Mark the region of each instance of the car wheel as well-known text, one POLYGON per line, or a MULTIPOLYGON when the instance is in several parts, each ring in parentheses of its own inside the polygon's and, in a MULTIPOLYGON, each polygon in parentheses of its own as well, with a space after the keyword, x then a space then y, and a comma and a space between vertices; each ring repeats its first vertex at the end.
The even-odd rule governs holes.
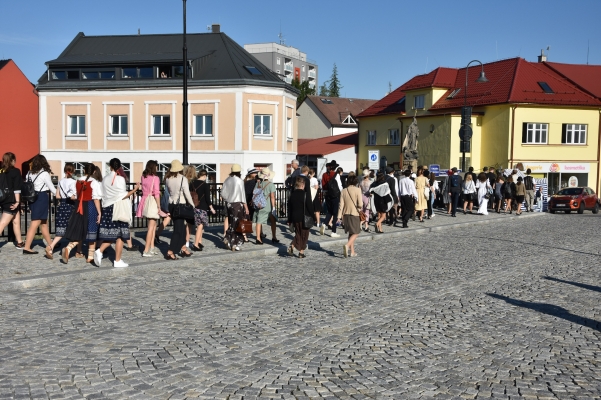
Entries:
POLYGON ((565 210, 566 215, 567 214, 570 214, 571 212, 571 210, 565 210))
POLYGON ((585 209, 584 204, 585 203, 581 202, 579 207, 577 211, 578 213, 579 214, 583 214, 585 209))
POLYGON ((597 202, 592 210, 592 213, 595 214, 599 213, 599 205, 597 202))

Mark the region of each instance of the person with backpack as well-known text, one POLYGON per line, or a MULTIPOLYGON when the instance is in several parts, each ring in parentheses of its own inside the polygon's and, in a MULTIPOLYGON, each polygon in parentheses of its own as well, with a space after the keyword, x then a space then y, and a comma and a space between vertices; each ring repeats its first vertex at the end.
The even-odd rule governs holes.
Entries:
POLYGON ((73 211, 74 211, 77 197, 76 184, 76 180, 72 178, 74 170, 74 163, 66 163, 64 169, 65 177, 59 181, 56 194, 59 204, 56 209, 55 220, 55 236, 52 242, 48 244, 45 250, 45 257, 52 260, 54 247, 65 235, 69 220, 73 211))
POLYGON ((20 214, 21 187, 23 183, 19 169, 15 167, 16 161, 16 156, 11 152, 6 152, 2 158, 2 168, 0 171, 0 187, 4 192, 3 200, 0 203, 0 209, 2 213, 0 220, 0 234, 12 221, 14 233, 16 238, 15 248, 22 249, 25 244, 22 240, 21 233, 20 214))
POLYGON ((337 228, 336 213, 338 212, 340 197, 343 188, 341 178, 343 171, 342 167, 337 167, 335 171, 334 177, 329 180, 326 195, 326 201, 328 212, 325 219, 325 223, 331 230, 330 237, 339 237, 340 235, 336 233, 337 228))
POLYGON ((386 181, 389 186, 393 200, 393 207, 389 210, 387 214, 388 224, 390 226, 396 225, 397 213, 397 209, 399 205, 398 190, 398 181, 396 177, 394 177, 394 168, 387 166, 386 169, 386 181))
POLYGON ((500 211, 503 201, 503 191, 502 191, 504 183, 503 175, 498 175, 494 184, 493 187, 495 199, 495 210, 499 215, 500 211))
POLYGON ((535 198, 535 194, 536 186, 534 182, 534 178, 531 175, 531 170, 529 167, 526 172, 526 177, 522 180, 525 188, 525 192, 526 212, 534 212, 533 206, 535 198))
POLYGON ((161 215, 162 217, 167 215, 161 211, 160 190, 160 180, 157 175, 158 161, 150 160, 146 163, 146 167, 142 174, 140 182, 142 190, 142 195, 139 201, 136 213, 136 217, 146 217, 148 229, 145 242, 145 247, 141 257, 151 257, 161 253, 155 246, 154 248, 157 223, 161 215), (156 202, 156 213, 152 202, 156 202), (149 209, 145 209, 148 205, 149 209))
POLYGON ((449 176, 448 192, 451 199, 451 216, 456 217, 457 208, 462 191, 463 181, 461 177, 458 173, 457 167, 453 167, 451 170, 453 174, 449 176))
POLYGON ((259 170, 253 167, 248 169, 244 182, 247 205, 249 209, 250 215, 249 214, 250 220, 253 220, 255 211, 252 205, 252 195, 257 182, 257 177, 259 170))
POLYGON ((256 225, 256 245, 262 245, 263 243, 261 236, 262 226, 270 221, 272 234, 272 242, 275 244, 280 243, 276 236, 277 221, 272 212, 276 211, 275 193, 276 189, 274 184, 271 182, 276 174, 267 167, 262 169, 258 175, 259 179, 253 191, 252 203, 255 210, 253 221, 256 225))
POLYGON ((202 243, 203 229, 209 225, 208 214, 209 210, 213 214, 215 214, 215 210, 212 203, 209 185, 206 181, 208 176, 208 173, 206 169, 201 169, 198 174, 198 178, 190 184, 190 193, 195 206, 194 210, 196 231, 194 243, 191 249, 194 251, 201 251, 205 248, 202 243))
POLYGON ((502 186, 503 199, 506 203, 506 206, 504 210, 504 215, 508 210, 510 215, 512 212, 512 204, 514 200, 516 191, 516 186, 513 181, 513 177, 509 176, 506 181, 502 186))
POLYGON ((51 243, 48 223, 49 207, 50 198, 49 193, 56 195, 56 190, 51 179, 52 171, 44 155, 38 154, 33 159, 31 163, 31 168, 26 177, 26 181, 22 189, 24 199, 28 201, 31 214, 31 220, 29 225, 23 250, 23 255, 28 255, 39 254, 31 249, 32 244, 39 227, 46 243, 51 243))

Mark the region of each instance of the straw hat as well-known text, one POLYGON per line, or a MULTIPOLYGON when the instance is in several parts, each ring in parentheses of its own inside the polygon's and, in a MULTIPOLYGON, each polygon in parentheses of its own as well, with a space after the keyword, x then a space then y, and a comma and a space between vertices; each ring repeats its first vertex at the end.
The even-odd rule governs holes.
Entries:
POLYGON ((364 171, 363 169, 363 176, 365 177, 370 175, 370 171, 369 169, 365 169, 364 171))
POLYGON ((264 167, 259 174, 259 178, 261 179, 268 180, 272 180, 275 175, 276 174, 267 167, 264 167))
POLYGON ((178 172, 183 171, 184 168, 182 164, 179 160, 173 160, 171 163, 170 172, 178 172))
POLYGON ((233 164, 231 168, 231 172, 233 173, 237 172, 241 172, 241 166, 238 164, 233 164))

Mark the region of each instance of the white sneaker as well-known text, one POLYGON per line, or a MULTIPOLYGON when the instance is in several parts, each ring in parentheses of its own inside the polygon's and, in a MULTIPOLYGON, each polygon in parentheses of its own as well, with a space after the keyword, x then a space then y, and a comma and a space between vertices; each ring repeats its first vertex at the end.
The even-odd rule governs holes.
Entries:
POLYGON ((143 252, 142 257, 153 257, 154 255, 154 254, 151 249, 149 252, 143 252))
POLYGON ((160 253, 159 249, 155 247, 156 248, 151 248, 149 252, 153 254, 154 255, 159 255, 160 253))
POLYGON ((319 229, 320 235, 324 236, 323 235, 325 234, 325 226, 326 225, 322 224, 319 229))
POLYGON ((333 232, 329 235, 332 237, 340 237, 340 235, 336 233, 333 232))
POLYGON ((103 256, 101 251, 100 253, 100 249, 98 249, 94 251, 93 260, 94 258, 94 262, 98 268, 99 266, 100 268, 102 260, 103 256))
POLYGON ((239 246, 235 246, 234 249, 236 251, 240 251, 240 247, 239 246))
POLYGON ((122 260, 119 260, 114 262, 114 268, 124 268, 130 266, 122 260))

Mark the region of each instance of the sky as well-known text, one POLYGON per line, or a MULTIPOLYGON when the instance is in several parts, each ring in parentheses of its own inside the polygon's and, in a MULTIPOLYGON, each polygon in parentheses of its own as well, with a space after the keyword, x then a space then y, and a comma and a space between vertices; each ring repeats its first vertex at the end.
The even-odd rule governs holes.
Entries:
MULTIPOLYGON (((548 59, 555 62, 582 64, 591 64, 601 64, 601 29, 599 23, 601 0, 560 1, 556 0, 509 0, 503 1, 433 0, 417 2, 404 0, 340 1, 327 0, 294 2, 273 1, 187 0, 188 32, 207 32, 207 25, 221 23, 221 30, 241 45, 253 43, 279 42, 280 28, 287 45, 298 48, 319 66, 319 84, 330 77, 334 63, 337 67, 344 97, 380 99, 388 92, 389 84, 394 89, 416 75, 426 73, 440 66, 461 68, 474 59, 487 62, 519 56, 535 62, 541 50, 549 46, 548 59)), ((104 0, 99 2, 87 0, 19 1, 0 0, 0 59, 11 58, 32 82, 36 83, 45 70, 45 62, 56 58, 80 31, 88 35, 136 34, 139 28, 142 34, 182 32, 182 0, 104 0)))

